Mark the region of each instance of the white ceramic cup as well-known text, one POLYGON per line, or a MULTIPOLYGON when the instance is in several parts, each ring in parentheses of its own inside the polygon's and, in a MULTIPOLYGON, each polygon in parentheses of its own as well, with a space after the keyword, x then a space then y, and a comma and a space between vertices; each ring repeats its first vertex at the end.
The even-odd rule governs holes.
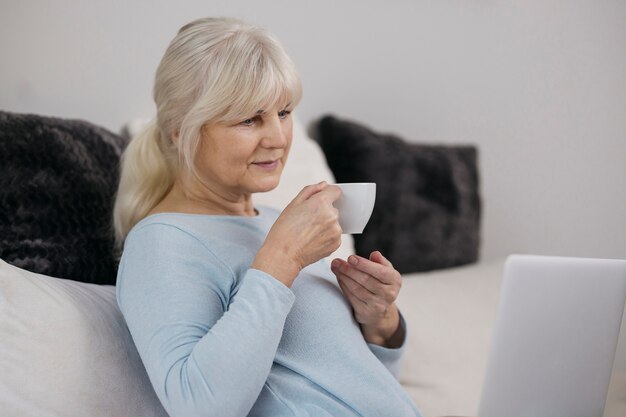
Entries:
POLYGON ((376 183, 339 183, 335 185, 341 188, 342 194, 340 198, 334 202, 334 206, 339 210, 339 223, 344 234, 358 234, 362 233, 369 220, 373 210, 376 196, 376 183))

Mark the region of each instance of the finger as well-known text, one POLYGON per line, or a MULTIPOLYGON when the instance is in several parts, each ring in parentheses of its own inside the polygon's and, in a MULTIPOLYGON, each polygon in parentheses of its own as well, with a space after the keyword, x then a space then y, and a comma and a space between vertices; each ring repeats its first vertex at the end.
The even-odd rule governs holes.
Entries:
POLYGON ((362 295, 367 293, 362 291, 367 291, 362 287, 356 286, 352 288, 347 277, 342 276, 337 279, 342 291, 352 306, 354 311, 355 317, 361 324, 369 321, 374 318, 379 317, 389 309, 390 304, 369 295, 362 295))
POLYGON ((341 188, 335 185, 327 184, 319 193, 318 196, 325 199, 329 203, 331 204, 338 200, 341 195, 341 188))
POLYGON ((385 287, 389 285, 384 283, 372 276, 353 267, 348 263, 339 259, 332 261, 331 268, 335 273, 334 269, 343 274, 348 276, 363 286, 371 292, 375 294, 381 293, 385 291, 385 287))
MULTIPOLYGON (((386 284, 369 275, 367 275, 345 264, 344 268, 331 267, 336 276, 340 277, 343 279, 351 279, 356 283, 361 285, 369 293, 363 293, 362 299, 369 303, 374 302, 378 302, 386 304, 393 303, 397 298, 401 286, 400 277, 392 284, 386 284)), ((340 261, 336 261, 335 265, 340 264, 340 261)), ((350 284, 351 289, 354 284, 350 284)))
POLYGON ((324 181, 316 184, 309 185, 304 187, 293 200, 295 202, 302 202, 307 200, 314 195, 322 191, 328 184, 324 181))
POLYGON ((372 276, 373 277, 386 284, 393 284, 397 278, 398 272, 392 267, 384 265, 356 255, 351 255, 348 259, 348 263, 353 267, 372 276))
POLYGON ((373 303, 376 298, 380 298, 375 294, 370 291, 362 285, 345 274, 340 273, 337 275, 337 280, 345 285, 349 289, 352 294, 365 304, 373 303))
POLYGON ((341 188, 335 185, 328 185, 325 190, 327 192, 330 194, 333 202, 337 200, 341 197, 342 193, 342 192, 341 188))
POLYGON ((373 251, 370 255, 369 259, 374 262, 377 263, 384 265, 384 266, 393 267, 392 263, 386 258, 382 255, 380 251, 373 251))
POLYGON ((338 277, 338 283, 343 293, 346 297, 352 306, 355 310, 359 310, 367 308, 367 303, 359 298, 346 284, 342 279, 338 277))

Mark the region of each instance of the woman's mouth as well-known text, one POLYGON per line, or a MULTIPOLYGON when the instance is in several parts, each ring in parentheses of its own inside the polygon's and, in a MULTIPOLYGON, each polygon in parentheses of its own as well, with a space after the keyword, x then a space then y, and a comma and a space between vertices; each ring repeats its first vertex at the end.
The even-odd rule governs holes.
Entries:
POLYGON ((263 161, 253 162, 253 165, 257 167, 267 171, 271 171, 277 168, 279 161, 280 160, 275 160, 271 161, 263 161))

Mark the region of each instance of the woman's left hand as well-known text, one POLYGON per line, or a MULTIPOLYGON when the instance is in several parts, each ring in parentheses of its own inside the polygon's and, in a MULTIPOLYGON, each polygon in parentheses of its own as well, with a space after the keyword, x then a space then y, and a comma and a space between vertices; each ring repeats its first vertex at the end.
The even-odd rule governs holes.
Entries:
POLYGON ((334 259, 330 268, 337 278, 339 285, 345 296, 352 306, 356 320, 360 323, 362 332, 366 341, 370 343, 392 348, 401 346, 404 340, 404 331, 400 323, 400 316, 395 302, 398 296, 402 282, 401 275, 385 257, 379 251, 373 251, 368 259, 355 255, 351 255, 347 262, 340 259, 334 259))

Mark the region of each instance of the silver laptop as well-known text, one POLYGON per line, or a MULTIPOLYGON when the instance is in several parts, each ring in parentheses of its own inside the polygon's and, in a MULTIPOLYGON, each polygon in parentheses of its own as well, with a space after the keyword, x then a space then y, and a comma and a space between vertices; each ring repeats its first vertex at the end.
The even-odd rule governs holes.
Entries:
POLYGON ((626 298, 626 260, 614 260, 518 255, 512 255, 506 261, 501 294, 479 409, 478 417, 602 417, 608 390, 626 298))

